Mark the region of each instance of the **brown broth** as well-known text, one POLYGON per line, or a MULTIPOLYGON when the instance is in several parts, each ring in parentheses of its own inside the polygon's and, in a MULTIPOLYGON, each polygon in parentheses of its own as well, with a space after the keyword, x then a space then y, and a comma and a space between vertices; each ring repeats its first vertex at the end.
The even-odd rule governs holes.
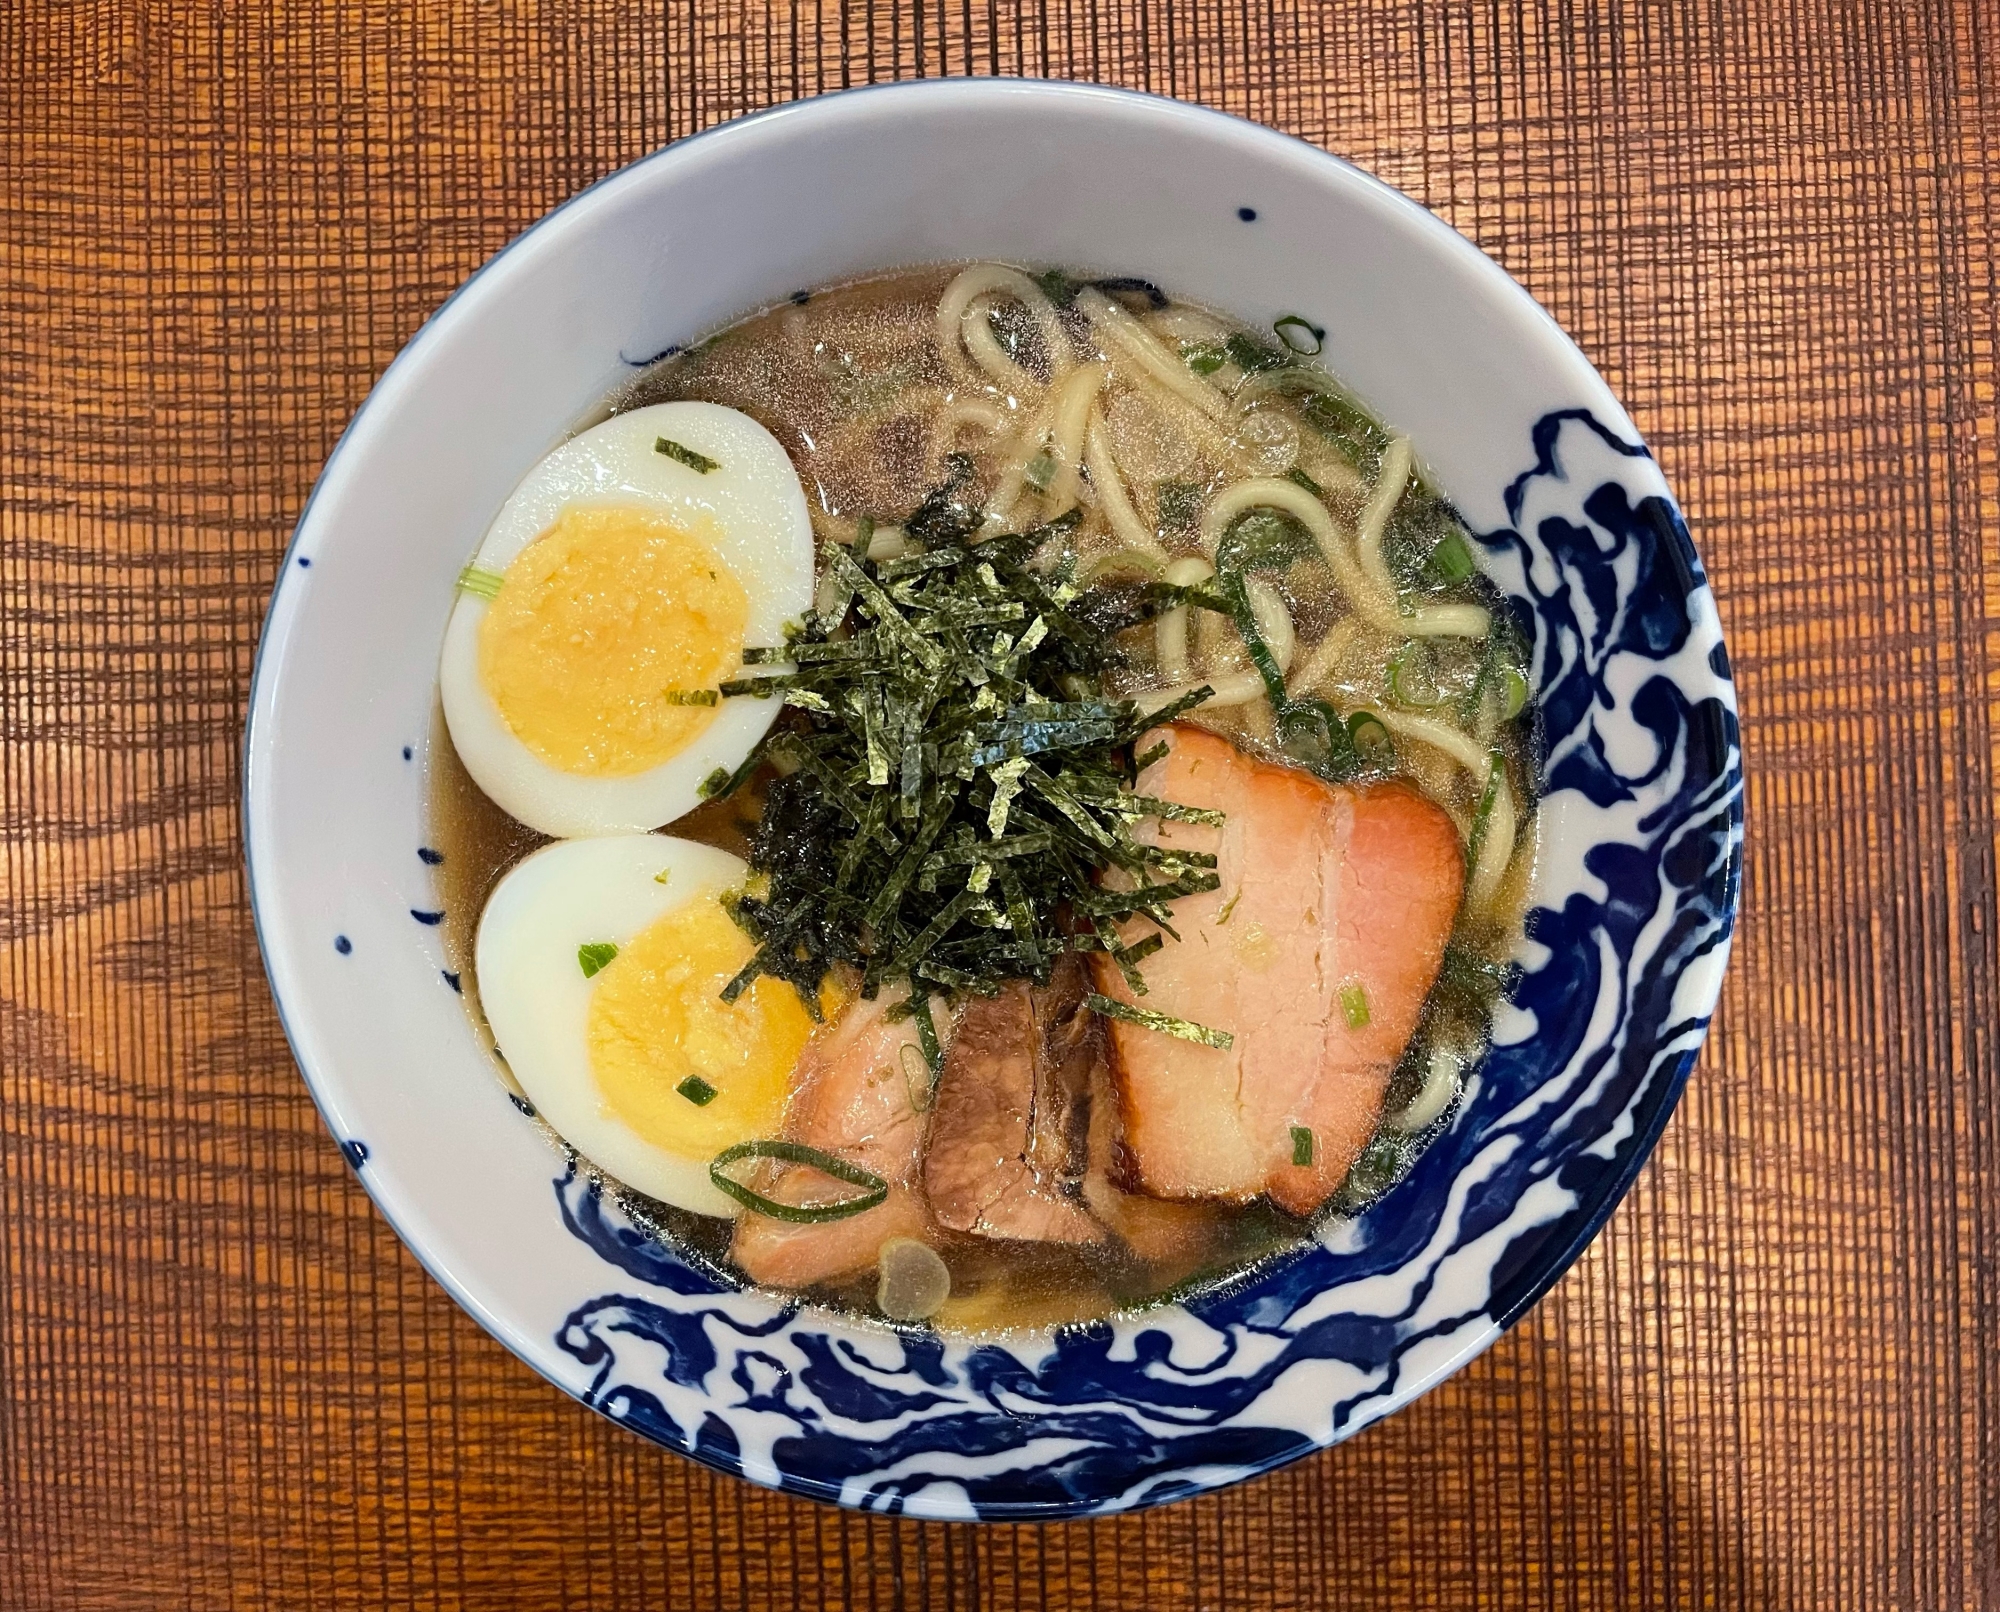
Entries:
MULTIPOLYGON (((651 403, 697 398, 739 408, 771 430, 797 465, 822 536, 851 539, 858 516, 889 524, 936 486, 945 452, 982 449, 979 429, 938 424, 958 385, 938 349, 935 310, 959 265, 918 270, 829 289, 761 313, 644 372, 614 395, 586 423, 651 403)), ((1239 1279, 1300 1247, 1312 1227, 1262 1203, 1214 1209, 1168 1257, 1145 1261, 1119 1244, 1081 1251, 944 1236, 938 1246, 952 1272, 953 1294, 935 1320, 947 1331, 988 1334, 1081 1321, 1239 1279)), ((495 1051, 480 1008, 472 951, 477 918, 498 878, 546 839, 511 819, 481 792, 460 763, 440 715, 429 743, 429 810, 447 956, 484 1045, 495 1051)), ((1244 473, 1201 446, 1198 431, 1117 395, 1104 413, 1119 465, 1151 474, 1133 486, 1133 504, 1174 552, 1197 553, 1194 535, 1167 519, 1170 496, 1205 496, 1244 473)), ((1324 562, 1311 552, 1270 573, 1297 627, 1302 655, 1344 633, 1318 688, 1354 703, 1382 702, 1389 641, 1353 617, 1324 562)), ((1525 809, 1522 843, 1484 914, 1462 919, 1457 943, 1486 958, 1505 958, 1517 934, 1533 855, 1531 711, 1488 734, 1525 809)), ((1257 414, 1271 438, 1298 438, 1297 462, 1350 529, 1369 493, 1366 478, 1299 427, 1280 400, 1257 414)), ((710 1270, 741 1281, 728 1262, 729 1223, 688 1213, 611 1184, 636 1218, 710 1270)), ((1482 783, 1421 746, 1397 746, 1397 771, 1445 808, 1466 832, 1480 806, 1482 783)), ((755 787, 732 800, 705 806, 669 826, 671 833, 744 855, 761 795, 755 787)), ((1329 1211, 1352 1210, 1400 1176, 1438 1124, 1421 1133, 1376 1142, 1329 1211)), ((1279 759, 1267 701, 1196 713, 1195 718, 1245 749, 1279 759)), ((1483 1042, 1486 1014, 1435 991, 1413 1045, 1446 1035, 1483 1042)), ((1208 676, 1247 665, 1225 622, 1195 611, 1197 665, 1208 676)), ((1151 315, 1162 340, 1252 332, 1204 311, 1179 306, 1151 315)), ((1151 626, 1123 635, 1129 689, 1160 680, 1151 626)), ((1000 316, 993 327, 1030 372, 1047 369, 1030 322, 1000 316)), ((873 1275, 811 1296, 846 1311, 872 1311, 873 1275)), ((1391 1085, 1387 1112, 1398 1113, 1421 1089, 1425 1070, 1408 1058, 1391 1085)), ((1087 521, 1075 544, 1082 564, 1116 546, 1102 519, 1087 521)), ((1447 644, 1439 664, 1453 677, 1464 677, 1447 644)))

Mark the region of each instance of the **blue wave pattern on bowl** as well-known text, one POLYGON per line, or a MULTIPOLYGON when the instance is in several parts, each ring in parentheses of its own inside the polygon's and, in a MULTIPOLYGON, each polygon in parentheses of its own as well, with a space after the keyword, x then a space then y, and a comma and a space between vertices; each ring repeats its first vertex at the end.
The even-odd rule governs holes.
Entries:
POLYGON ((1505 492, 1510 527, 1483 537, 1489 569, 1530 639, 1545 740, 1543 854, 1519 984, 1448 1126, 1402 1181, 1355 1219, 1330 1225, 1317 1244, 1238 1289, 1025 1343, 972 1344, 831 1325, 824 1316, 723 1287, 657 1243, 575 1170, 555 1183, 567 1227, 647 1290, 595 1298, 570 1314, 556 1341, 586 1371, 585 1401, 643 1434, 729 1471, 812 1498, 936 1517, 1037 1518, 1147 1506, 1252 1475, 1354 1433, 1465 1362, 1546 1291, 1608 1216, 1666 1121, 1700 1042, 1733 921, 1740 865, 1742 779, 1734 702, 1714 603, 1686 532, 1649 454, 1579 409, 1547 415, 1533 429, 1534 464, 1505 492))

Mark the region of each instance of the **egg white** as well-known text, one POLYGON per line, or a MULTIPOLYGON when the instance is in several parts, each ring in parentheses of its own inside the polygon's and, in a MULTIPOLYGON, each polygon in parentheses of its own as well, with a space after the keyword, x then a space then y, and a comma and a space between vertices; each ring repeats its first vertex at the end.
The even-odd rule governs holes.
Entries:
POLYGON ((578 947, 608 941, 622 948, 666 914, 743 882, 747 869, 741 860, 711 846, 653 834, 576 839, 545 847, 517 864, 495 887, 481 917, 474 948, 480 1000, 501 1054, 540 1116, 592 1163, 629 1186, 662 1201, 708 1215, 735 1216, 740 1207, 711 1183, 706 1161, 677 1155, 640 1136, 604 1103, 590 1062, 588 1028, 593 981, 582 975, 578 947))
MULTIPOLYGON (((570 508, 633 507, 668 519, 701 537, 736 577, 748 597, 747 644, 775 646, 812 603, 814 550, 809 513, 798 475, 778 441, 748 415, 713 403, 663 403, 622 414, 580 433, 536 464, 500 509, 471 564, 498 573, 570 508), (705 474, 655 450, 662 436, 707 456, 719 467, 705 474)), ((724 699, 710 724, 684 749, 652 769, 626 777, 590 777, 567 773, 543 760, 516 736, 478 673, 479 630, 490 604, 475 594, 460 592, 447 628, 440 665, 440 696, 455 750, 473 779, 505 812, 542 833, 563 838, 644 831, 671 822, 699 804, 701 782, 718 767, 733 771, 768 730, 780 708, 777 699, 724 699)))

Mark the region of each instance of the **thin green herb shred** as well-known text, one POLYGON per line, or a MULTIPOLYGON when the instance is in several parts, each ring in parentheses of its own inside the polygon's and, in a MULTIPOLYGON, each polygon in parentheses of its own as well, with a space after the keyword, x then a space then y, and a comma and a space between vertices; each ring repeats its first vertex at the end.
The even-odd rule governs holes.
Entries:
POLYGON ((761 1139, 736 1144, 720 1152, 711 1163, 709 1173, 712 1184, 751 1212, 795 1224, 816 1224, 846 1218, 870 1210, 887 1200, 888 1182, 882 1177, 838 1156, 801 1143, 761 1139), (772 1198, 728 1174, 730 1166, 745 1160, 765 1160, 803 1166, 859 1190, 854 1196, 795 1205, 772 1198))
POLYGON ((690 1074, 677 1084, 675 1089, 678 1094, 696 1106, 706 1106, 719 1095, 718 1089, 698 1074, 690 1074))
POLYGON ((581 972, 586 979, 593 977, 612 962, 618 954, 619 949, 616 944, 608 942, 595 943, 585 943, 578 948, 577 959, 581 972))
MULTIPOLYGON (((898 979, 955 992, 1023 977, 1045 982, 1065 951, 1106 949, 1101 928, 1141 917, 1163 925, 1172 899, 1217 887, 1211 860, 1145 843, 1134 827, 1167 807, 1136 795, 1134 741, 1174 712, 1143 715, 1133 703, 1096 693, 1115 650, 1089 612, 1097 596, 1032 563, 1037 550, 1056 547, 1074 520, 974 542, 980 515, 965 491, 971 466, 960 464, 902 525, 913 548, 879 563, 842 547, 824 555, 847 595, 837 620, 812 615, 770 659, 792 669, 768 680, 787 708, 746 766, 705 785, 709 798, 739 786, 762 761, 782 762, 785 775, 770 783, 748 858, 765 880, 734 909, 758 949, 724 993, 731 1001, 761 975, 787 980, 815 1012, 822 980, 837 965, 859 970, 864 992, 898 979)), ((1118 943, 1128 959, 1140 933, 1118 943)))
POLYGON ((1293 1166, 1308 1167, 1313 1164, 1315 1155, 1315 1141, 1313 1131, 1308 1127, 1293 1125, 1290 1129, 1293 1166))
POLYGON ((459 574, 456 585, 459 591, 470 594, 490 602, 496 599, 504 583, 504 578, 501 573, 469 564, 459 574))
POLYGON ((720 697, 717 689, 667 689, 661 696, 664 703, 671 706, 712 707, 717 705, 720 697))
POLYGON ((669 438, 661 437, 656 440, 655 451, 684 465, 702 475, 706 475, 722 467, 719 461, 669 438))

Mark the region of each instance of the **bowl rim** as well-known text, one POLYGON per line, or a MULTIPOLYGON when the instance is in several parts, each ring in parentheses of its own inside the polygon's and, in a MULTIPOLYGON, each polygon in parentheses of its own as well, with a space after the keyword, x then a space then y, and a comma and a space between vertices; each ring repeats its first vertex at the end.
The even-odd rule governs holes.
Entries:
MULTIPOLYGON (((284 590, 317 505, 374 406, 391 399, 490 272, 660 168, 769 125, 847 116, 860 102, 1061 97, 1066 100, 1136 105, 1243 143, 1258 156, 1325 165, 1421 230, 1429 250, 1452 255, 1506 294, 1548 342, 1594 381, 1599 418, 1638 445, 1644 441, 1603 378, 1566 330, 1506 268, 1424 204, 1346 158, 1280 129, 1208 106, 1118 86, 1052 78, 945 75, 856 86, 804 97, 739 116, 672 140, 595 179, 538 216, 472 270, 410 334, 355 407, 321 464, 278 561, 252 664, 243 725, 240 811, 247 898, 273 1004, 296 1067, 327 1130, 375 1207, 418 1263, 486 1332, 562 1393, 597 1411, 588 1398, 553 1373, 542 1347, 465 1283, 406 1224, 403 1193, 357 1166, 339 1111, 340 1095, 309 1062, 278 980, 278 944, 267 930, 258 866, 256 801, 268 770, 256 757, 271 715, 263 711, 284 590)), ((1659 1097, 1646 1123, 1636 1129, 1620 1168, 1603 1176, 1596 1203, 1565 1244, 1535 1256, 1536 1278, 1490 1315, 1484 1331, 1419 1378, 1382 1415, 1402 1408, 1478 1358, 1563 1278, 1624 1200, 1678 1104, 1707 1035, 1703 1033, 1660 1072, 1659 1097)), ((1734 833, 1718 909, 1721 925, 1712 988, 1700 1005, 1710 1017, 1718 1000, 1739 908, 1744 860, 1741 745, 1734 760, 1740 785, 1728 815, 1734 833)), ((805 1498, 845 1505, 837 1486, 786 1474, 783 1481, 692 1444, 669 1447, 718 1471, 805 1498)), ((1353 1436, 1364 1422, 1297 1450, 1280 1452, 1197 1488, 1141 1498, 1136 1509, 1234 1486, 1353 1436)), ((979 1508, 980 1520, 1052 1520, 1097 1511, 1086 1501, 979 1508)), ((1700 579, 1706 575, 1683 525, 1677 521, 1669 537, 1680 563, 1700 579)), ((1733 683, 1725 657, 1714 670, 1715 686, 1733 701, 1733 683)))

